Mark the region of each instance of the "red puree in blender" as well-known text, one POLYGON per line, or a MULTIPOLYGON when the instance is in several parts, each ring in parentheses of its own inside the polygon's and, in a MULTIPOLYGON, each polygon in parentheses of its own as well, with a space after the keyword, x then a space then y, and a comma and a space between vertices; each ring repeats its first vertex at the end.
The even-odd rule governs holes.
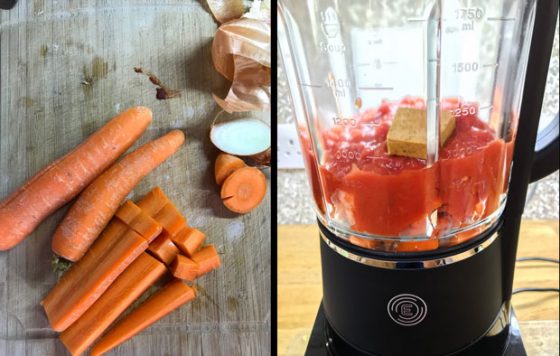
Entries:
MULTIPOLYGON (((495 134, 494 130, 474 114, 456 117, 456 126, 454 132, 439 151, 439 159, 432 167, 426 168, 426 161, 422 159, 389 155, 387 151, 386 139, 394 113, 398 107, 424 108, 423 99, 405 98, 399 103, 384 103, 376 109, 368 109, 356 119, 356 124, 351 126, 336 126, 322 133, 324 156, 319 168, 323 192, 327 202, 334 208, 331 217, 348 223, 353 230, 377 235, 392 236, 431 236, 430 240, 392 243, 390 249, 400 251, 419 251, 439 248, 438 237, 449 230, 469 226, 493 213, 499 207, 501 194, 507 186, 505 161, 507 156, 509 169, 511 154, 513 141, 507 144, 495 134), (432 226, 429 221, 429 217, 437 209, 437 223, 432 226)), ((306 136, 302 135, 303 146, 309 155, 306 159, 315 199, 320 210, 324 211, 317 174, 316 161, 312 155, 306 136)), ((350 238, 351 242, 370 248, 389 248, 378 245, 384 242, 355 238, 350 238)), ((459 243, 476 235, 480 229, 475 229, 455 236, 449 243, 459 243)), ((465 106, 457 99, 446 99, 442 104, 442 110, 450 110, 465 106)))

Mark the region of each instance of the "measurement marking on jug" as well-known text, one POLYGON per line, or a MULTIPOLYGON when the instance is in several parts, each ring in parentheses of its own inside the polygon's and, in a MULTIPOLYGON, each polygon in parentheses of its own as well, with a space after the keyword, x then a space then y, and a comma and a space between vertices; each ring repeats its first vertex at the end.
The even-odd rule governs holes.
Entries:
POLYGON ((392 87, 358 87, 358 89, 363 90, 394 90, 394 88, 392 87))
POLYGON ((515 21, 516 19, 517 18, 507 17, 487 17, 487 21, 515 21))
POLYGON ((308 87, 317 88, 321 88, 322 86, 323 85, 309 84, 303 83, 299 83, 300 86, 308 87))
POLYGON ((479 111, 482 110, 492 109, 493 107, 493 105, 485 105, 487 106, 483 106, 479 108, 479 111))
POLYGON ((455 11, 456 19, 469 20, 481 20, 484 15, 484 11, 483 9, 478 7, 473 7, 475 8, 461 8, 455 9, 455 11))
POLYGON ((356 120, 353 118, 347 118, 333 117, 333 124, 335 125, 342 126, 347 127, 345 126, 350 126, 355 127, 357 124, 356 120))
POLYGON ((456 62, 458 63, 453 63, 452 65, 454 72, 458 73, 465 72, 474 72, 478 70, 479 68, 479 63, 477 62, 456 62))
POLYGON ((424 18, 423 18, 407 18, 407 21, 410 22, 424 22, 428 20, 424 18))
POLYGON ((497 63, 491 63, 489 64, 484 64, 481 66, 487 68, 491 67, 489 68, 493 67, 495 68, 499 66, 499 64, 497 63))
POLYGON ((331 88, 333 91, 333 95, 338 98, 342 97, 346 97, 347 90, 349 90, 351 86, 350 80, 349 79, 339 78, 335 78, 333 74, 329 73, 327 80, 327 86, 331 88))

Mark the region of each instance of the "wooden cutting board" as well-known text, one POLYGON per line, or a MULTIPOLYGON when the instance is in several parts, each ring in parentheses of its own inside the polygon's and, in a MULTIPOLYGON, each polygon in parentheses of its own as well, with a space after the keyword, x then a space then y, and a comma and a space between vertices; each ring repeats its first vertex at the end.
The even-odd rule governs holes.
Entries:
MULTIPOLYGON (((187 142, 181 150, 140 183, 128 198, 136 199, 158 184, 187 216, 189 224, 207 233, 208 242, 215 244, 222 258, 222 268, 198 281, 200 293, 195 301, 168 316, 112 353, 120 355, 258 355, 268 353, 270 348, 270 205, 269 193, 261 206, 249 214, 241 216, 228 212, 220 201, 218 188, 213 179, 213 162, 217 152, 208 139, 210 122, 218 110, 210 93, 226 94, 229 84, 212 68, 211 45, 217 26, 203 1, 129 1, 21 0, 13 10, 0 12, 0 198, 4 197, 47 164, 70 150, 117 113, 130 106, 145 105, 153 109, 154 121, 134 148, 175 128, 186 131, 187 142), (135 65, 151 71, 167 86, 181 91, 181 97, 163 101, 156 100, 155 87, 146 76, 135 73, 135 65)), ((39 302, 58 279, 51 269, 51 235, 67 207, 50 217, 22 243, 8 252, 0 252, 0 355, 63 355, 68 353, 48 324, 39 302)))

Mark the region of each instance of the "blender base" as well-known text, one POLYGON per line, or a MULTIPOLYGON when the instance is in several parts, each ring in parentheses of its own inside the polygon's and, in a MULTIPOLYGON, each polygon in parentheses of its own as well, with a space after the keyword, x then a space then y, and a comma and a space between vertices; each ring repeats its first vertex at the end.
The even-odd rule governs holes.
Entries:
MULTIPOLYGON (((458 356, 491 355, 514 356, 527 356, 522 340, 516 316, 512 308, 510 318, 510 325, 499 334, 491 337, 484 337, 476 343, 467 349, 453 355, 458 356)), ((325 317, 322 303, 321 302, 312 330, 308 344, 306 349, 305 356, 320 356, 355 355, 368 355, 357 350, 347 343, 336 334, 329 325, 325 317)))

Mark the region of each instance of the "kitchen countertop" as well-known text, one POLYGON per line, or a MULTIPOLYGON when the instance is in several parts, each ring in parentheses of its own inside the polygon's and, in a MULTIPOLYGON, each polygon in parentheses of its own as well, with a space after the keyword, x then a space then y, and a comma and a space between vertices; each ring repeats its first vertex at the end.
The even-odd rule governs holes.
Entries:
MULTIPOLYGON (((318 230, 317 225, 281 225, 278 229, 278 354, 288 356, 303 355, 322 295, 318 230)), ((535 293, 528 292, 515 295, 511 300, 519 321, 524 344, 529 356, 558 355, 559 337, 559 306, 557 293, 535 293)), ((530 256, 549 257, 559 259, 559 232, 558 221, 545 220, 533 221, 523 220, 517 257, 530 256)), ((515 271, 514 288, 527 287, 558 287, 559 282, 558 265, 549 263, 525 262, 518 264, 515 271)))

